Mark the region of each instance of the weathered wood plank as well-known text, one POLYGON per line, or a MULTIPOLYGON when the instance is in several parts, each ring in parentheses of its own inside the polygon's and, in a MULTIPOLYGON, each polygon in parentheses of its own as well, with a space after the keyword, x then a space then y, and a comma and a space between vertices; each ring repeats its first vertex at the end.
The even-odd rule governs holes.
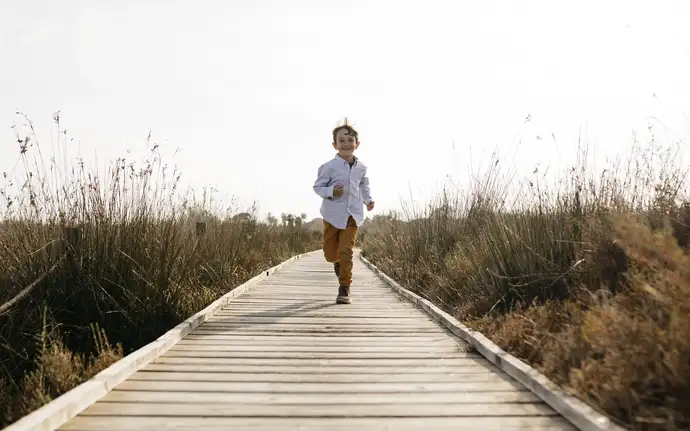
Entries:
MULTIPOLYGON (((301 347, 308 348, 335 347, 368 348, 380 348, 387 347, 393 349, 403 349, 408 347, 412 349, 420 349, 425 347, 413 342, 390 340, 381 341, 375 340, 372 342, 364 340, 355 340, 343 338, 336 338, 314 337, 312 341, 302 338, 303 339, 292 340, 289 346, 293 348, 301 347)), ((214 338, 197 337, 176 345, 179 346, 226 346, 244 349, 250 346, 257 346, 261 350, 265 349, 272 350, 275 348, 286 348, 286 340, 279 341, 269 339, 265 340, 257 339, 244 340, 237 338, 228 338, 221 335, 214 338)), ((424 345, 439 348, 448 348, 455 349, 459 348, 458 344, 453 342, 435 341, 430 340, 424 345)))
POLYGON ((462 373, 432 374, 424 373, 420 374, 398 373, 392 368, 387 374, 358 374, 338 372, 329 374, 325 373, 315 373, 293 374, 264 372, 255 374, 239 373, 163 371, 139 371, 128 379, 131 381, 213 382, 279 383, 327 383, 335 385, 347 385, 357 383, 439 383, 457 379, 465 383, 472 382, 484 382, 491 383, 495 382, 512 381, 506 374, 495 373, 469 374, 462 373))
POLYGON ((285 365, 306 367, 327 366, 341 367, 345 369, 352 367, 396 367, 400 368, 407 367, 424 367, 435 368, 445 366, 456 366, 474 364, 485 366, 491 365, 489 361, 483 358, 470 357, 442 358, 435 357, 430 359, 388 358, 367 359, 349 358, 227 358, 201 357, 176 357, 165 355, 152 362, 163 364, 188 364, 203 365, 214 364, 226 366, 244 365, 265 366, 285 365))
POLYGON ((484 382, 462 382, 462 376, 442 382, 424 383, 408 382, 362 383, 337 385, 330 383, 283 383, 261 382, 250 383, 242 382, 228 382, 212 381, 208 382, 170 381, 142 381, 128 380, 120 384, 118 388, 124 390, 177 391, 208 392, 233 392, 244 393, 267 392, 309 393, 320 394, 345 393, 355 396, 358 394, 385 393, 391 396, 403 392, 421 393, 432 392, 499 392, 523 389, 520 385, 512 381, 484 382))
POLYGON ((470 417, 488 416, 492 417, 509 416, 556 416, 555 412, 544 404, 538 403, 449 404, 409 405, 394 405, 388 404, 376 405, 358 404, 326 405, 322 404, 296 405, 275 404, 268 408, 264 405, 240 404, 173 403, 107 402, 101 401, 83 411, 82 416, 120 415, 125 416, 155 416, 182 417, 186 416, 209 417, 244 417, 248 418, 259 417, 318 417, 322 418, 331 417, 375 417, 379 418, 402 417, 470 417))
POLYGON ((421 347, 418 343, 404 342, 390 340, 378 342, 354 341, 348 341, 340 342, 336 339, 327 338, 320 341, 317 337, 314 342, 301 340, 293 341, 287 346, 284 341, 270 341, 255 340, 247 341, 239 340, 194 338, 181 343, 177 343, 176 346, 218 346, 224 349, 245 350, 251 347, 258 348, 258 350, 276 350, 289 348, 294 349, 300 348, 309 349, 335 348, 378 349, 399 350, 408 348, 413 350, 418 349, 426 349, 428 347, 455 351, 462 348, 456 343, 452 342, 430 341, 421 347))
POLYGON ((547 417, 503 417, 499 419, 494 417, 426 418, 276 418, 182 417, 108 416, 92 417, 79 416, 61 429, 72 431, 119 430, 138 430, 156 431, 168 429, 196 431, 201 430, 223 430, 272 431, 276 430, 343 431, 456 431, 460 430, 483 431, 528 430, 573 430, 574 428, 561 418, 547 417))
POLYGON ((270 406, 279 404, 336 405, 354 404, 373 405, 385 404, 389 405, 466 404, 528 403, 541 403, 540 399, 530 392, 521 391, 446 393, 400 393, 393 396, 386 394, 361 394, 355 397, 349 394, 336 393, 325 396, 321 394, 281 393, 235 393, 175 391, 158 392, 154 391, 131 391, 115 390, 103 398, 103 402, 162 403, 180 403, 187 402, 197 404, 265 404, 270 406))
POLYGON ((350 310, 346 310, 330 307, 309 308, 285 310, 276 310, 265 307, 261 308, 228 309, 218 313, 213 317, 220 318, 236 318, 246 316, 250 317, 279 318, 290 317, 313 318, 338 318, 379 320, 398 319, 413 319, 419 316, 408 309, 395 310, 391 309, 387 310, 377 308, 374 314, 374 308, 364 309, 360 307, 354 307, 350 310))
MULTIPOLYGON (((142 371, 192 372, 227 373, 279 373, 305 375, 314 374, 320 374, 341 373, 343 367, 335 365, 309 366, 285 365, 265 365, 241 364, 227 365, 214 363, 210 364, 188 364, 150 363, 142 371)), ((443 365, 431 368, 427 366, 412 366, 395 368, 395 374, 478 374, 495 373, 499 370, 494 366, 486 366, 473 363, 462 365, 443 365)), ((365 365, 367 366, 348 366, 348 373, 363 375, 391 373, 392 367, 365 365)))
POLYGON ((419 346, 419 343, 392 340, 378 341, 355 340, 339 337, 313 337, 314 342, 304 338, 298 338, 290 342, 289 347, 286 343, 286 340, 279 341, 269 339, 265 340, 257 339, 243 340, 239 338, 228 338, 222 335, 218 336, 213 335, 214 338, 197 337, 187 340, 183 343, 176 344, 176 346, 219 346, 223 348, 229 348, 234 347, 240 349, 247 349, 252 346, 256 347, 260 350, 274 350, 288 348, 301 348, 314 349, 323 347, 328 348, 358 348, 362 349, 373 348, 406 349, 404 348, 421 349, 427 346, 446 349, 466 351, 469 347, 463 347, 452 341, 433 341, 429 340, 424 346, 419 346))
MULTIPOLYGON (((292 336, 289 340, 291 345, 340 345, 344 344, 361 345, 417 345, 429 343, 436 343, 446 345, 456 345, 459 343, 445 335, 435 336, 409 336, 404 335, 396 337, 381 337, 377 336, 365 337, 346 337, 292 336)), ((200 335, 194 332, 192 332, 183 339, 177 344, 190 344, 200 342, 208 342, 210 343, 219 342, 231 344, 272 344, 285 345, 287 339, 283 336, 277 336, 269 335, 263 336, 255 335, 245 336, 233 334, 205 335, 200 335)))
POLYGON ((255 333, 259 327, 266 332, 263 333, 289 333, 312 334, 324 333, 327 334, 358 334, 362 333, 377 334, 408 334, 413 333, 422 334, 440 334, 447 333, 439 328, 408 326, 407 327, 391 325, 382 327, 362 326, 343 326, 334 324, 330 325, 289 325, 277 324, 271 325, 265 324, 261 325, 241 324, 209 324, 203 331, 213 331, 216 333, 243 333, 250 332, 255 333))
POLYGON ((477 358, 477 354, 467 353, 438 353, 416 352, 395 352, 391 353, 381 352, 360 352, 356 351, 348 352, 325 352, 321 351, 311 352, 275 352, 257 349, 256 351, 226 351, 204 350, 184 350, 174 347, 169 350, 165 355, 169 357, 220 358, 253 358, 257 359, 266 358, 277 358, 281 359, 294 358, 323 359, 388 359, 395 358, 418 359, 431 359, 438 358, 453 359, 463 357, 477 358))
MULTIPOLYGON (((424 353, 428 354, 445 353, 453 353, 458 351, 459 345, 452 345, 448 346, 431 344, 426 345, 398 346, 355 346, 351 345, 337 346, 331 346, 323 345, 319 346, 309 345, 297 346, 290 344, 274 346, 271 350, 272 354, 282 354, 286 353, 293 354, 326 353, 355 353, 372 354, 377 353, 397 355, 406 355, 410 353, 424 353)), ((177 344, 168 351, 177 351, 198 352, 203 351, 226 352, 264 352, 265 350, 259 346, 255 345, 245 345, 211 342, 201 342, 190 344, 177 344)))
POLYGON ((447 331, 423 330, 397 330, 393 329, 379 330, 360 330, 356 328, 351 330, 325 329, 308 328, 304 329, 289 329, 270 327, 263 327, 260 325, 250 326, 230 328, 201 328, 192 332, 198 335, 219 335, 252 336, 264 335, 271 336, 280 336, 285 338, 287 343, 293 337, 325 337, 329 338, 350 337, 395 337, 403 335, 424 337, 441 335, 449 333, 447 331))
POLYGON ((259 316, 253 317, 252 316, 244 317, 218 316, 211 319, 206 323, 209 325, 240 325, 246 323, 250 324, 283 325, 297 325, 338 326, 357 327, 362 326, 374 328, 383 328, 391 326, 409 328, 437 328, 436 324, 430 321, 422 321, 412 318, 390 319, 371 319, 342 317, 338 318, 330 317, 305 317, 299 316, 277 317, 263 317, 259 316))

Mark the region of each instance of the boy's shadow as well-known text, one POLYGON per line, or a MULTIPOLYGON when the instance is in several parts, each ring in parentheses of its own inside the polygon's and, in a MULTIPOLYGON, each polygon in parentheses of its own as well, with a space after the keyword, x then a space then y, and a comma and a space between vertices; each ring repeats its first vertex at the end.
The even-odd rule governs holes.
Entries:
MULTIPOLYGON (((243 309, 243 305, 230 302, 221 310, 215 315, 213 320, 205 322, 187 335, 198 337, 218 335, 232 333, 237 330, 244 329, 255 326, 268 326, 283 323, 279 320, 285 317, 299 317, 301 314, 313 311, 324 310, 334 307, 342 307, 330 301, 329 302, 313 300, 311 301, 303 301, 298 303, 285 305, 269 310, 247 313, 242 313, 243 309), (238 311, 243 314, 226 314, 230 310, 238 311), (248 321, 254 318, 270 318, 270 320, 266 319, 262 319, 255 322, 248 321), (233 326, 226 326, 221 324, 231 325, 233 326)), ((241 330, 238 334, 242 334, 241 330)))

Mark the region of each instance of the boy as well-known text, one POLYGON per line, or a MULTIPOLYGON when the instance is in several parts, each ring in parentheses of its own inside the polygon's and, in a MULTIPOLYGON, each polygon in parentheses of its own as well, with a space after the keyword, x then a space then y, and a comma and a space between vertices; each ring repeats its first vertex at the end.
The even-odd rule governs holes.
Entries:
POLYGON ((374 210, 374 202, 371 196, 366 166, 353 153, 359 147, 358 132, 346 120, 344 125, 336 127, 333 131, 333 146, 337 153, 334 158, 320 166, 313 189, 323 200, 320 211, 324 226, 323 250, 325 259, 334 265, 334 270, 339 279, 339 289, 336 304, 350 304, 350 286, 352 281, 353 253, 357 232, 364 220, 362 205, 366 205, 368 211, 374 210))

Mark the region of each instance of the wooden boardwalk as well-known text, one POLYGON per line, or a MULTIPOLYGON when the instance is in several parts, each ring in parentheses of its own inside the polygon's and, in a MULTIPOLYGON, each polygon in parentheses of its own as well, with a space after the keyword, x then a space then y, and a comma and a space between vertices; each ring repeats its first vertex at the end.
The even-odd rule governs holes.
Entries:
POLYGON ((163 430, 167 429, 216 430, 446 430, 575 429, 565 419, 477 353, 468 352, 467 345, 396 294, 357 258, 355 263, 352 305, 336 305, 337 281, 330 265, 317 253, 290 263, 239 297, 168 350, 62 426, 61 430, 163 430))

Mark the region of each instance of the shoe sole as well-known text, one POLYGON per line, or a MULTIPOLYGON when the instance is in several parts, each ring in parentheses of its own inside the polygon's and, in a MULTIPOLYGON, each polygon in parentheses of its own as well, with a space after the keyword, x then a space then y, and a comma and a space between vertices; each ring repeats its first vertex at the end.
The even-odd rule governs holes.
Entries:
POLYGON ((338 296, 336 300, 336 303, 339 304, 351 304, 351 299, 348 297, 338 296))

